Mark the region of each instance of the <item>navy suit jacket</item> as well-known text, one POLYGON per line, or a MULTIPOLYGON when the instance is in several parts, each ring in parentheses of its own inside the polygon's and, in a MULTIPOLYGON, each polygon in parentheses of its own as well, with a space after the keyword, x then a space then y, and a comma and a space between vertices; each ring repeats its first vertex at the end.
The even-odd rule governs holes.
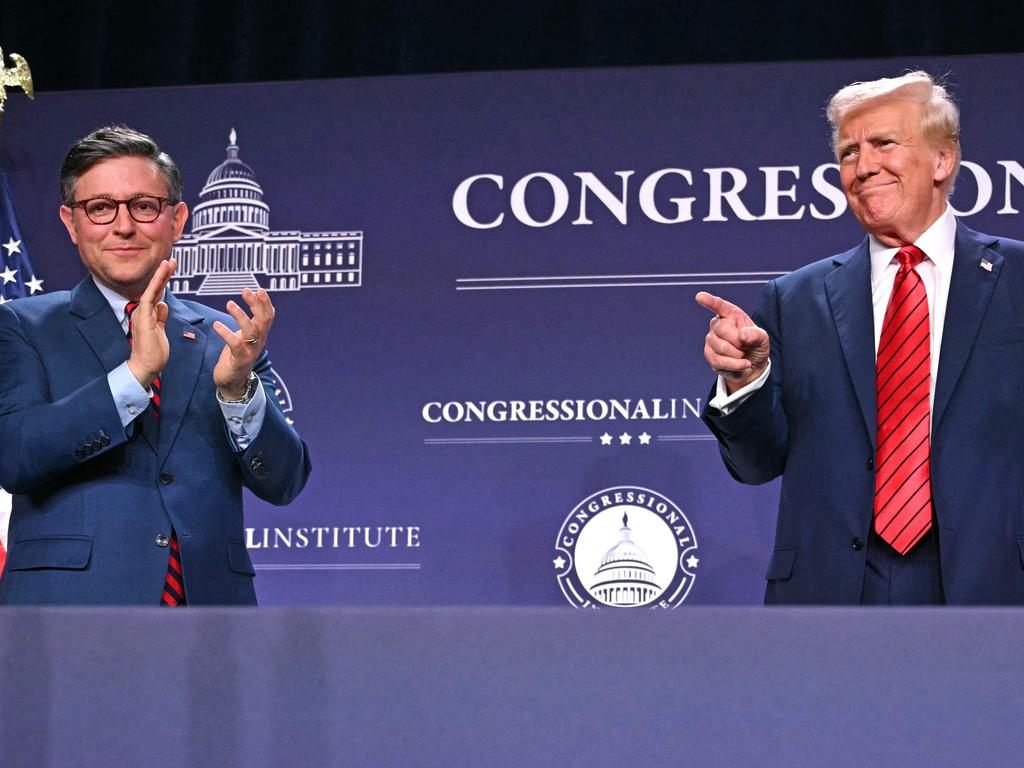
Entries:
POLYGON ((241 487, 274 504, 286 504, 301 491, 310 470, 308 449, 280 412, 269 384, 270 362, 264 352, 255 368, 267 390, 267 410, 261 433, 242 453, 233 449, 211 377, 224 343, 211 327, 215 319, 237 328, 228 315, 168 295, 170 359, 162 376, 161 418, 143 417, 125 431, 110 393, 106 374, 128 358, 129 346, 123 330, 90 277, 73 289, 0 305, 0 484, 13 494, 7 563, 0 585, 0 603, 109 603, 159 604, 169 553, 156 539, 175 530, 180 543, 186 598, 190 604, 255 604, 254 571, 245 546, 241 487))
MULTIPOLYGON (((768 383, 728 417, 709 407, 703 417, 719 440, 721 453, 732 476, 743 482, 757 484, 782 476, 775 546, 767 572, 766 603, 859 603, 865 574, 866 550, 872 519, 877 418, 874 339, 868 238, 856 248, 803 268, 768 284, 752 319, 770 335, 772 368, 768 383)), ((958 604, 1024 604, 1024 415, 1024 243, 979 234, 958 223, 954 259, 932 413, 931 472, 945 601, 958 604)))

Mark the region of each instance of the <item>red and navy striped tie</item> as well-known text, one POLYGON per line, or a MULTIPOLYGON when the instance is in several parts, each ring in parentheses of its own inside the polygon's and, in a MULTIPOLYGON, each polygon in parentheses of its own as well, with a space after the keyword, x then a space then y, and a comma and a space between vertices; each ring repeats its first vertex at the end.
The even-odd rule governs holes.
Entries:
POLYGON ((929 307, 925 287, 915 268, 926 256, 920 249, 912 245, 901 248, 897 255, 900 264, 883 321, 876 363, 878 418, 875 495, 874 502, 874 530, 900 554, 906 554, 932 527, 933 509, 930 476, 930 380, 931 376, 929 307))
MULTIPOLYGON (((183 584, 180 548, 174 529, 172 527, 167 571, 165 577, 164 589, 161 598, 161 605, 174 607, 186 604, 183 584)), ((158 423, 160 418, 161 390, 160 376, 155 376, 151 385, 153 393, 151 404, 154 417, 158 423)), ((131 318, 133 313, 138 306, 138 302, 129 302, 125 308, 125 313, 128 320, 128 341, 132 344, 131 325, 131 318)))
POLYGON ((161 599, 161 605, 173 607, 181 606, 186 604, 181 567, 180 546, 175 532, 172 527, 172 532, 169 551, 168 567, 161 599))

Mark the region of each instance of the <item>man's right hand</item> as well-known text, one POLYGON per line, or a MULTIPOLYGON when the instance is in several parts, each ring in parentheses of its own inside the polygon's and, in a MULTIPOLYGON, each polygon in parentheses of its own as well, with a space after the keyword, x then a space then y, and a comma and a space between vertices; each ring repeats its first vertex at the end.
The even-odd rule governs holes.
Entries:
POLYGON ((715 373, 723 377, 727 391, 732 394, 757 379, 763 372, 768 363, 770 351, 770 341, 767 332, 754 324, 750 317, 739 307, 721 298, 702 291, 695 295, 697 303, 714 313, 704 345, 704 356, 715 373))
POLYGON ((169 280, 176 268, 176 260, 170 259, 159 264, 145 291, 140 298, 131 320, 132 340, 132 348, 128 365, 134 376, 144 388, 149 389, 155 377, 165 368, 169 358, 169 343, 164 329, 168 314, 168 306, 162 299, 169 280))

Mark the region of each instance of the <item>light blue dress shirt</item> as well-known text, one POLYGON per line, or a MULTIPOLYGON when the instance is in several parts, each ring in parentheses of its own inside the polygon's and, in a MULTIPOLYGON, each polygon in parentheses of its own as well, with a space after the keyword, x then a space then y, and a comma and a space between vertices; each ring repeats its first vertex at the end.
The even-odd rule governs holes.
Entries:
MULTIPOLYGON (((249 403, 232 403, 223 401, 217 392, 217 399, 236 450, 243 452, 258 435, 262 427, 267 405, 266 393, 260 385, 249 403)), ((108 373, 108 382, 113 399, 125 428, 149 406, 152 392, 143 388, 130 369, 127 360, 108 373)), ((107 300, 114 314, 127 335, 128 323, 125 308, 129 300, 94 280, 98 288, 107 300)))

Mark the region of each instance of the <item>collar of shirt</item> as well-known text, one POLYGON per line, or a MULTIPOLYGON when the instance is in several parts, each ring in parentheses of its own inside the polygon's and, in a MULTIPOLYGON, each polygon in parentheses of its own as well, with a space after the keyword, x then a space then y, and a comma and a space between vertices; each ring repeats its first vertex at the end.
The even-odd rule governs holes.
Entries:
MULTIPOLYGON (((926 254, 927 258, 944 278, 947 283, 951 274, 955 248, 956 220, 951 207, 947 204, 942 214, 914 243, 926 254)), ((873 294, 885 277, 891 283, 898 268, 898 263, 895 258, 899 248, 888 247, 870 235, 869 250, 871 261, 871 285, 873 294)))
MULTIPOLYGON (((916 269, 926 290, 929 308, 931 354, 931 369, 930 392, 933 401, 937 380, 946 306, 950 287, 954 255, 957 223, 951 208, 947 205, 943 213, 914 243, 928 256, 916 269)), ((885 312, 891 296, 898 263, 895 257, 899 249, 887 247, 871 236, 869 249, 871 261, 871 293, 874 324, 874 346, 877 353, 885 312)))
POLYGON ((128 323, 125 310, 126 306, 131 300, 122 296, 116 292, 100 283, 94 278, 92 278, 96 286, 107 301, 113 311, 115 316, 125 332, 128 330, 128 323))

